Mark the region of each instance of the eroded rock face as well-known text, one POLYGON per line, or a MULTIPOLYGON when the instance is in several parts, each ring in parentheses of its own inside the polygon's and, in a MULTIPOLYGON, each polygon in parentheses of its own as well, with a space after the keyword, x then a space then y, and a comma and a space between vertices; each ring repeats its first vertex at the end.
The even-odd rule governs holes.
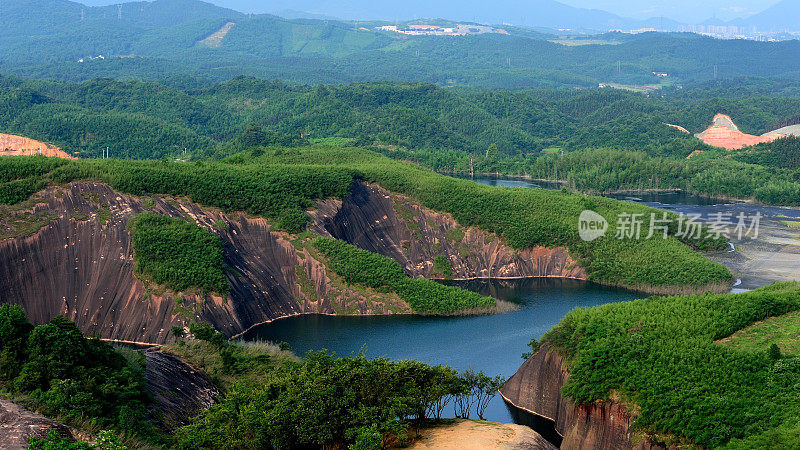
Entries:
POLYGON ((158 351, 145 351, 146 363, 145 375, 147 390, 153 394, 152 415, 168 431, 186 425, 201 412, 215 404, 219 397, 219 390, 203 372, 196 370, 177 357, 158 351))
POLYGON ((600 402, 588 405, 576 405, 570 400, 561 395, 561 389, 570 375, 560 354, 545 343, 537 353, 527 360, 499 391, 507 403, 514 407, 549 420, 554 424, 556 432, 562 437, 561 449, 657 449, 666 447, 650 440, 638 438, 632 434, 631 429, 634 419, 624 405, 614 401, 600 402))
POLYGON ((409 311, 407 305, 395 296, 355 290, 336 282, 334 276, 304 248, 295 248, 288 235, 272 231, 266 220, 237 213, 226 214, 196 205, 183 199, 163 198, 142 199, 118 193, 103 183, 77 182, 65 188, 51 187, 39 194, 22 211, 11 207, 0 207, 0 230, 11 237, 0 241, 0 302, 22 305, 32 322, 40 324, 60 314, 75 322, 84 333, 114 340, 144 343, 163 343, 171 340, 171 326, 185 326, 192 320, 206 321, 228 336, 237 335, 256 325, 282 317, 306 313, 325 313, 378 314, 409 311), (225 297, 190 293, 177 295, 147 285, 135 276, 130 235, 125 226, 134 214, 146 211, 192 220, 221 237, 232 291, 225 297), (18 220, 44 220, 45 225, 34 234, 13 237, 14 227, 25 229, 18 220))
POLYGON ((59 437, 73 439, 77 438, 71 429, 64 425, 32 412, 16 404, 4 399, 0 399, 0 449, 9 450, 27 449, 31 438, 43 439, 53 430, 59 437))
POLYGON ((503 244, 498 237, 479 229, 462 227, 450 216, 421 207, 418 203, 406 197, 390 193, 377 186, 356 183, 344 201, 329 200, 318 204, 318 209, 311 213, 315 220, 314 229, 317 233, 344 240, 360 248, 394 258, 412 277, 446 278, 445 274, 433 267, 436 256, 444 256, 449 263, 453 279, 550 277, 586 279, 586 273, 569 255, 566 249, 537 247, 518 252, 503 244))
MULTIPOLYGON (((311 249, 292 241, 293 236, 272 230, 267 220, 200 207, 185 199, 164 197, 142 198, 121 194, 101 183, 77 182, 65 187, 51 187, 20 205, 0 207, 0 303, 21 304, 33 323, 41 324, 60 314, 75 322, 85 334, 123 342, 162 343, 170 341, 172 326, 186 327, 193 320, 207 321, 229 337, 237 337, 254 326, 284 317, 308 313, 368 315, 411 312, 409 306, 397 296, 349 286, 328 270, 311 249), (191 293, 172 293, 137 279, 127 224, 132 215, 146 211, 187 219, 211 231, 222 239, 231 290, 226 296, 191 293)), ((313 227, 318 233, 343 239, 362 248, 394 258, 413 276, 462 279, 487 278, 555 277, 586 279, 585 273, 563 248, 535 248, 517 252, 503 244, 496 236, 477 229, 460 227, 452 217, 422 208, 411 199, 391 194, 376 186, 356 184, 346 199, 320 202, 313 227), (450 275, 433 263, 437 257, 450 265, 450 275)))

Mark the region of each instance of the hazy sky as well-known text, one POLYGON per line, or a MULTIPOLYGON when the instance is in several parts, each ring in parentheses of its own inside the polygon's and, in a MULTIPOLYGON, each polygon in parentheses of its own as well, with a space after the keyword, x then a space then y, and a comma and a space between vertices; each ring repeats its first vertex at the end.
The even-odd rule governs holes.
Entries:
MULTIPOLYGON (((645 18, 662 16, 688 23, 697 23, 712 17, 724 20, 742 17, 761 11, 778 2, 778 0, 558 0, 573 6, 606 10, 621 16, 637 18, 645 18)), ((287 3, 270 0, 205 0, 218 5, 246 12, 253 12, 258 13, 275 11, 273 5, 277 3, 287 3)), ((92 5, 107 5, 131 0, 76 0, 82 3, 92 5)), ((435 3, 452 3, 453 7, 458 9, 461 2, 457 0, 430 0, 435 3)))
POLYGON ((646 1, 627 0, 559 0, 563 3, 579 7, 601 9, 623 16, 638 18, 665 16, 684 22, 698 22, 715 16, 720 19, 725 20, 742 17, 759 12, 777 3, 778 0, 653 0, 646 1))

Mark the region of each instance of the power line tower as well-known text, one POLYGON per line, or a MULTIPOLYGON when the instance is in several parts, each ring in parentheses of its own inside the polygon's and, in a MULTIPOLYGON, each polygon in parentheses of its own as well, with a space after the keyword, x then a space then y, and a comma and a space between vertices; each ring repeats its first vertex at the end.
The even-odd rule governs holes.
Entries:
POLYGON ((716 80, 718 77, 718 66, 716 65, 714 65, 714 79, 716 80))
POLYGON ((118 20, 122 20, 122 4, 118 4, 118 20))
POLYGON ((617 69, 618 75, 621 74, 621 61, 617 61, 617 69))
POLYGON ((82 9, 81 12, 81 21, 82 23, 85 19, 85 9, 82 9))

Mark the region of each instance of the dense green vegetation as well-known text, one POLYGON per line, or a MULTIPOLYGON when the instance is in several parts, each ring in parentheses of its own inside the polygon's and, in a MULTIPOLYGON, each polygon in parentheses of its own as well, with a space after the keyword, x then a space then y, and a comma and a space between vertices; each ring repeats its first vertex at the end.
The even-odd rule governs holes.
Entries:
POLYGON ((50 323, 34 327, 27 319, 23 310, 18 306, 0 305, 0 385, 5 392, 22 399, 27 399, 38 409, 47 414, 94 431, 105 428, 112 428, 130 435, 146 435, 151 432, 145 409, 147 398, 142 364, 124 357, 107 344, 95 339, 86 339, 73 323, 61 316, 54 318, 50 323))
POLYGON ((572 311, 552 330, 542 337, 567 358, 571 375, 562 393, 582 404, 620 394, 623 401, 636 405, 638 430, 678 443, 686 440, 702 446, 718 447, 727 444, 735 448, 758 448, 768 441, 773 446, 796 447, 797 422, 800 417, 800 404, 796 392, 800 384, 800 358, 792 356, 775 357, 767 348, 739 349, 715 342, 759 321, 800 309, 800 287, 796 284, 778 284, 743 294, 653 298, 572 311))
POLYGON ((141 213, 128 222, 137 274, 145 277, 158 284, 178 292, 193 288, 216 293, 227 294, 229 286, 225 273, 223 246, 220 238, 201 226, 181 219, 147 213, 141 213))
MULTIPOLYGON (((715 151, 692 136, 664 124, 677 123, 696 133, 703 130, 716 112, 730 114, 745 132, 760 134, 792 121, 800 105, 796 97, 722 85, 670 93, 662 98, 614 90, 597 89, 581 91, 553 90, 493 91, 446 90, 429 84, 364 83, 341 86, 304 87, 240 77, 221 84, 207 85, 191 79, 165 81, 166 85, 133 81, 95 80, 77 84, 0 78, 0 131, 46 140, 80 156, 99 156, 107 146, 116 158, 151 159, 167 156, 184 159, 222 158, 255 146, 297 147, 313 141, 367 147, 393 158, 418 162, 439 171, 496 172, 567 181, 569 186, 586 191, 648 188, 679 188, 698 193, 756 199, 767 203, 800 204, 800 184, 797 177, 797 137, 731 153, 715 151), (686 159, 696 149, 706 153, 686 159)), ((5 184, 0 201, 11 203, 39 188, 34 179, 5 184)), ((294 216, 286 215, 287 228, 302 228, 294 216)))
POLYGON ((467 310, 487 310, 495 305, 494 299, 456 287, 446 286, 424 278, 408 278, 397 262, 387 257, 359 249, 343 241, 328 238, 318 237, 313 244, 327 259, 328 267, 341 276, 349 283, 356 283, 380 290, 388 290, 396 293, 410 305, 414 311, 421 313, 438 313, 443 314, 467 310))
POLYGON ((761 322, 756 323, 737 332, 730 338, 725 340, 720 344, 739 350, 757 352, 769 351, 779 357, 783 354, 795 356, 800 356, 800 311, 796 311, 777 317, 769 318, 761 322))
POLYGON ((340 358, 321 352, 311 352, 300 360, 262 343, 229 343, 215 339, 214 334, 207 334, 202 337, 210 344, 192 341, 173 346, 169 349, 198 364, 204 370, 222 379, 226 394, 222 402, 206 411, 192 424, 177 431, 175 447, 189 449, 252 449, 332 447, 350 444, 357 449, 379 449, 394 438, 405 441, 412 420, 438 419, 451 400, 459 415, 467 418, 474 412, 480 416, 487 400, 493 397, 503 380, 471 371, 460 374, 448 366, 430 366, 413 360, 391 361, 384 358, 368 359, 362 355, 340 358))
POLYGON ((448 366, 432 366, 412 360, 393 361, 383 358, 370 360, 363 356, 340 358, 321 352, 311 352, 302 360, 272 344, 230 342, 206 323, 193 323, 190 328, 194 339, 181 341, 164 349, 189 361, 213 378, 223 393, 222 400, 171 436, 158 436, 144 409, 150 398, 145 392, 144 357, 130 349, 128 358, 97 339, 86 339, 71 321, 59 316, 47 324, 35 327, 28 322, 22 308, 3 304, 0 308, 0 385, 5 393, 53 417, 92 432, 98 432, 95 444, 76 443, 53 434, 44 439, 31 439, 31 448, 45 450, 125 450, 115 432, 98 430, 111 427, 129 439, 146 438, 150 441, 132 440, 138 445, 151 445, 156 448, 254 449, 327 447, 351 444, 360 449, 381 449, 385 443, 395 439, 406 440, 409 427, 415 422, 441 418, 445 407, 452 403, 459 417, 482 416, 487 404, 504 380, 469 370, 461 374, 448 366))
MULTIPOLYGON (((643 230, 648 230, 653 209, 609 199, 570 193, 528 189, 493 188, 443 176, 405 164, 382 158, 370 152, 348 149, 313 147, 298 149, 293 153, 278 151, 266 152, 258 161, 274 164, 308 164, 325 159, 336 167, 358 167, 363 177, 389 190, 412 196, 431 209, 451 213, 462 226, 476 226, 499 235, 513 248, 522 249, 534 246, 565 246, 574 252, 594 281, 645 288, 685 285, 698 286, 711 283, 725 283, 731 276, 725 268, 704 258, 675 238, 662 239, 659 235, 640 240, 615 239, 617 214, 623 212, 644 214, 643 230), (583 209, 593 209, 608 219, 609 227, 606 237, 588 243, 580 240, 577 233, 577 218, 583 209)), ((700 249, 722 249, 726 243, 709 239, 686 240, 700 249)), ((669 232, 675 235, 677 223, 673 222, 669 232)))
MULTIPOLYGON (((312 206, 311 200, 344 196, 355 178, 377 183, 388 190, 412 196, 431 209, 451 213, 463 226, 476 226, 501 236, 507 244, 516 249, 538 246, 565 246, 577 257, 591 279, 599 282, 674 293, 681 285, 690 289, 708 288, 722 289, 732 276, 726 269, 694 252, 687 244, 706 250, 725 248, 725 242, 706 238, 682 242, 675 237, 678 222, 672 221, 667 240, 658 233, 645 240, 652 214, 663 214, 645 206, 625 203, 610 199, 546 190, 493 188, 436 174, 409 164, 393 161, 366 150, 324 147, 299 147, 301 148, 260 150, 260 156, 254 157, 249 151, 219 163, 135 162, 110 160, 68 161, 42 177, 49 181, 62 183, 80 179, 98 179, 123 192, 138 195, 164 194, 188 197, 199 204, 277 218, 288 210, 299 211, 312 206), (592 242, 582 242, 577 233, 577 217, 585 209, 593 209, 610 221, 607 236, 592 242), (642 214, 643 239, 615 239, 618 215, 623 212, 642 214)), ((0 173, 17 168, 16 158, 0 159, 0 173)), ((11 179, 11 174, 0 178, 11 179)))
POLYGON ((601 149, 578 151, 562 154, 542 156, 526 166, 525 172, 537 178, 565 180, 572 188, 590 192, 610 192, 623 189, 681 189, 691 192, 711 196, 753 199, 767 204, 784 205, 800 205, 800 184, 797 173, 798 167, 793 163, 800 139, 792 137, 734 152, 709 149, 688 159, 651 156, 642 152, 601 149))
POLYGON ((33 77, 72 79, 140 77, 152 80, 175 75, 196 75, 222 81, 241 74, 289 80, 293 83, 343 83, 368 80, 423 81, 444 85, 463 85, 510 88, 545 86, 593 87, 602 82, 638 85, 659 84, 652 71, 670 72, 669 85, 714 79, 714 66, 720 79, 747 76, 795 79, 800 68, 796 57, 799 44, 795 41, 775 43, 713 39, 692 34, 645 33, 633 36, 613 32, 599 38, 618 45, 567 46, 547 41, 555 36, 510 27, 511 35, 483 35, 452 37, 410 36, 375 31, 372 27, 386 23, 325 20, 287 20, 269 15, 247 15, 195 1, 158 1, 144 6, 138 3, 124 6, 120 19, 114 6, 91 8, 62 0, 22 0, 0 4, 0 14, 9 25, 0 32, 0 70, 33 77), (230 21, 237 23, 217 47, 207 47, 201 41, 230 21))

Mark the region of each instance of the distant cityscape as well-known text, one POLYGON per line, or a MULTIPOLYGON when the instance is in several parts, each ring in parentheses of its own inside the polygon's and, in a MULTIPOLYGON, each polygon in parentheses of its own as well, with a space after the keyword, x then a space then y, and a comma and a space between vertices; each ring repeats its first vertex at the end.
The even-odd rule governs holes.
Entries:
POLYGON ((743 39, 759 41, 778 41, 790 39, 796 39, 800 37, 800 33, 786 30, 778 32, 772 31, 763 31, 754 26, 715 25, 679 25, 677 31, 686 32, 690 32, 725 39, 743 39))

